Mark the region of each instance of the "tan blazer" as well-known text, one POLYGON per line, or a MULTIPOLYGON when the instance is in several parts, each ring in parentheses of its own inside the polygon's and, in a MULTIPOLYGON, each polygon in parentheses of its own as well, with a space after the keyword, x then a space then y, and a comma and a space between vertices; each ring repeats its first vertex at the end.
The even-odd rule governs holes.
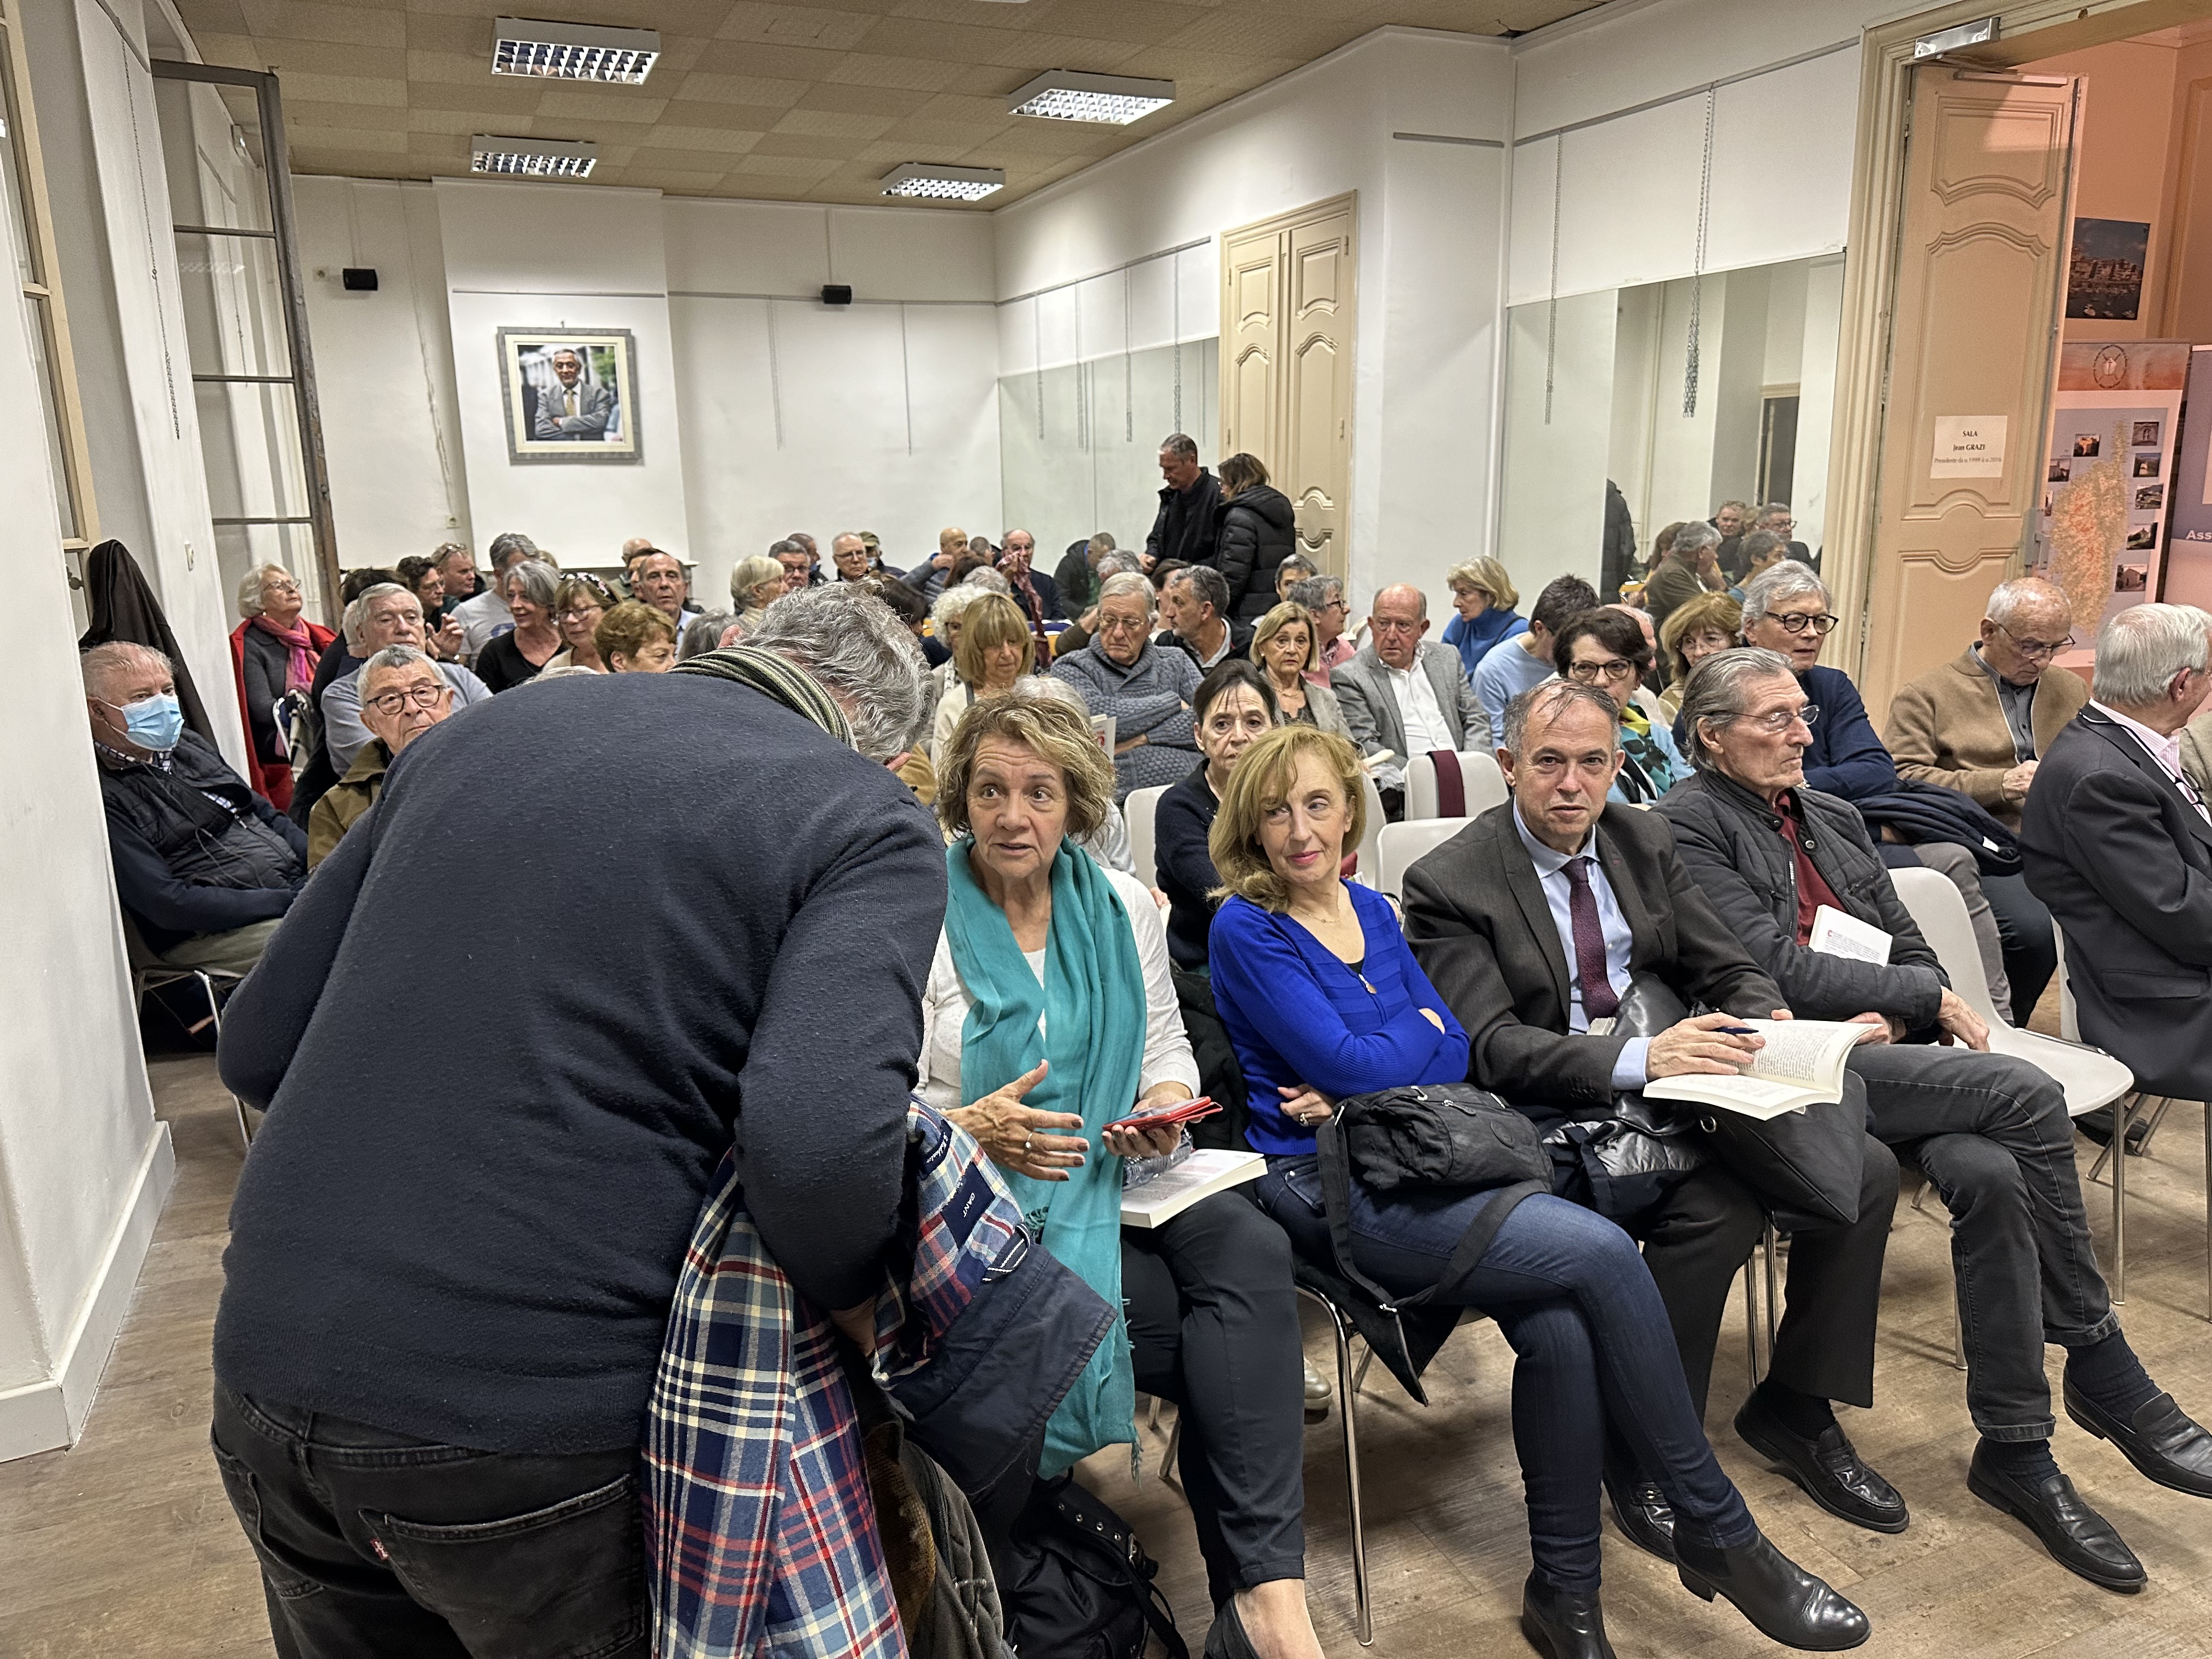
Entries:
MULTIPOLYGON (((1995 686, 1971 649, 1952 661, 1930 672, 1897 691, 1891 703, 1883 738, 1902 777, 1966 793, 2016 833, 2021 825, 2021 804, 2003 794, 2002 776, 2018 763, 1995 686)), ((2037 686, 2032 720, 2038 756, 2046 754, 2057 734, 2088 702, 2087 690, 2077 675, 2053 665, 2045 669, 2037 686)))
POLYGON ((2182 734, 2182 762, 2185 773, 2201 792, 2212 793, 2212 711, 2197 715, 2188 724, 2182 734))

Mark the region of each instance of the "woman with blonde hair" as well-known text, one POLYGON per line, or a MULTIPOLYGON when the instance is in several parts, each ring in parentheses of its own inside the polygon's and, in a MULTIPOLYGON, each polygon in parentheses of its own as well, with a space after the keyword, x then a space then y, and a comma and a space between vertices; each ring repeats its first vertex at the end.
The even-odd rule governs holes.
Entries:
POLYGON ((1456 614, 1442 635, 1442 642, 1459 650, 1464 673, 1471 677, 1482 657, 1496 645, 1528 630, 1529 623, 1515 610, 1520 597, 1504 566, 1493 557, 1478 556, 1452 567, 1446 578, 1456 614))
POLYGON ((1658 629, 1658 639, 1671 670, 1670 684, 1657 697, 1668 721, 1672 722, 1679 714, 1682 690, 1691 671, 1705 658, 1741 645, 1742 605, 1732 595, 1709 592, 1691 599, 1671 611, 1658 629))
POLYGON ((753 556, 738 562, 732 570, 729 584, 738 625, 749 633, 756 631, 765 618, 768 605, 784 592, 788 574, 781 562, 765 556, 753 556))
POLYGON ((1634 1242, 1610 1220, 1547 1192, 1520 1188, 1370 1188, 1353 1168, 1343 1212, 1333 1218, 1322 1194, 1316 1133, 1348 1097, 1412 1086, 1466 1084, 1471 1042, 1413 956, 1385 896, 1341 880, 1340 860, 1364 830, 1361 759, 1347 740, 1293 725, 1254 742, 1231 774, 1208 842, 1224 890, 1209 935, 1212 992, 1249 1089, 1249 1142, 1268 1159, 1253 1193, 1308 1261, 1331 1272, 1355 1271, 1396 1297, 1429 1292, 1438 1307, 1478 1307, 1492 1317, 1516 1354, 1512 1425, 1524 1482, 1534 1569, 1523 1589, 1522 1630, 1552 1659, 1609 1656, 1599 1601, 1601 1470, 1608 1435, 1618 1435, 1672 1503, 1681 1581, 1705 1599, 1724 1594, 1771 1639, 1802 1648, 1844 1649, 1866 1638, 1865 1615, 1773 1549, 1715 1459, 1689 1395, 1665 1307, 1634 1242), (1479 1225, 1495 1231, 1471 1263, 1459 1261, 1462 1242, 1479 1225), (1340 1263, 1333 1238, 1340 1228, 1352 1257, 1340 1263))
POLYGON ((961 717, 974 702, 984 696, 1007 691, 1035 669, 1035 649, 1027 617, 1010 597, 986 592, 970 602, 964 612, 952 663, 956 679, 937 707, 929 747, 932 765, 939 764, 961 717))
POLYGON ((1160 912, 1135 878, 1103 869, 1075 840, 1099 829, 1113 803, 1116 776, 1079 705, 1025 682, 975 702, 956 726, 940 768, 937 812, 949 839, 945 922, 923 990, 920 1092, 978 1140, 1054 1255, 1120 1312, 1111 1330, 1048 1423, 1038 1474, 1049 1482, 1099 1449, 1133 1442, 1135 1390, 1174 1401, 1182 1409, 1181 1469, 1217 1613, 1204 1650, 1214 1659, 1322 1659, 1304 1606, 1299 1330, 1287 1241, 1240 1193, 1216 1193, 1150 1230, 1121 1224, 1123 1160, 1171 1152, 1181 1132, 1109 1126, 1191 1097, 1200 1078, 1181 1017, 1160 912))
POLYGON ((675 666, 678 641, 674 623, 663 611, 639 600, 624 600, 607 611, 593 629, 594 650, 610 673, 665 672, 675 666))
POLYGON ((554 603, 554 619, 565 647, 540 670, 541 675, 572 668, 600 674, 609 671, 598 653, 593 636, 599 623, 617 601, 601 579, 586 574, 565 576, 558 585, 554 603))
POLYGON ((1318 664, 1318 643, 1311 614, 1304 605, 1286 601, 1268 610, 1255 626, 1249 650, 1250 659, 1267 678, 1283 720, 1302 722, 1349 738, 1351 732, 1329 686, 1309 681, 1306 677, 1318 664))

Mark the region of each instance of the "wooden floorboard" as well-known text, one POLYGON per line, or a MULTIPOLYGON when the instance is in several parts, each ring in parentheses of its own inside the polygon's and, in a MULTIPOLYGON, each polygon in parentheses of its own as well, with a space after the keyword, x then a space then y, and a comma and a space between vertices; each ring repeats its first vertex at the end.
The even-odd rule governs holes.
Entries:
MULTIPOLYGON (((2056 1451, 2086 1496, 2118 1525, 2150 1571, 2150 1587, 2133 1598, 2110 1595, 2057 1568, 2020 1528, 1967 1494, 1964 1376, 1951 1367, 1951 1275, 1943 1219, 1902 1206, 1888 1255, 1875 1410, 1844 1413, 1853 1439, 1911 1504, 1913 1525, 1895 1538, 1865 1533, 1818 1512, 1737 1442, 1727 1426, 1746 1389, 1741 1298, 1735 1299, 1716 1367, 1709 1423, 1723 1462, 1778 1543, 1858 1600, 1875 1621, 1869 1659, 2170 1659, 2212 1654, 2212 1506, 2146 1483, 2109 1447, 2062 1421, 2056 1451)), ((155 1101, 176 1136, 179 1177, 82 1439, 74 1449, 0 1464, 0 1659, 260 1659, 270 1654, 258 1576, 207 1453, 209 1348, 228 1198, 241 1159, 234 1120, 208 1060, 157 1061, 155 1101)), ((1508 1417, 1510 1355, 1492 1326, 1460 1331, 1430 1371, 1431 1407, 1414 1407, 1376 1367, 1362 1397, 1360 1417, 1377 1659, 1528 1653, 1516 1625, 1527 1539, 1508 1417)), ((2130 1162, 2129 1334, 2155 1376, 2200 1415, 2212 1415, 2212 1323, 2207 1323, 2203 1114, 2186 1104, 2173 1109, 2149 1158, 2130 1162)), ((1622 1656, 1779 1654, 1723 1605, 1698 1601, 1607 1527, 1605 1595, 1610 1632, 1622 1656)), ((1186 1505, 1157 1474, 1164 1439, 1147 1432, 1142 1480, 1133 1485, 1126 1451, 1100 1454, 1085 1472, 1143 1534, 1194 1652, 1206 1631, 1205 1588, 1186 1505)), ((1339 1431, 1334 1416, 1305 1431, 1310 1595, 1325 1647, 1339 1659, 1357 1654, 1339 1431)), ((2089 1200, 2100 1251, 2110 1246, 2110 1188, 2099 1184, 2089 1200)), ((1325 1328, 1309 1320, 1307 1352, 1327 1375, 1334 1369, 1325 1328)))

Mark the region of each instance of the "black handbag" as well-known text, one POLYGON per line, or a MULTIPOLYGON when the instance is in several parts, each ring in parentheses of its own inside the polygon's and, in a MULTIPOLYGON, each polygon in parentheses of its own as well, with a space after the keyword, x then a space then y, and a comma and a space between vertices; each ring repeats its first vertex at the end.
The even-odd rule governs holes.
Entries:
POLYGON ((1008 1567, 999 1589, 1006 1615, 1008 1645, 1023 1659, 1141 1659, 1154 1635, 1170 1659, 1189 1659, 1164 1595, 1153 1583, 1157 1569, 1127 1523, 1101 1499, 1063 1476, 1035 1486, 1013 1532, 1008 1567))
MULTIPOLYGON (((1762 1120, 1718 1109, 1706 1109, 1697 1116, 1707 1149, 1759 1197, 1780 1231, 1847 1224, 1856 1221, 1863 1176, 1866 1115, 1862 1095, 1851 1087, 1847 1073, 1845 1097, 1839 1103, 1813 1103, 1800 1111, 1762 1120)), ((1622 1005, 1613 1028, 1614 1033, 1650 1037, 1690 1017, 1690 1011, 1671 988, 1648 975, 1638 975, 1622 1005)))

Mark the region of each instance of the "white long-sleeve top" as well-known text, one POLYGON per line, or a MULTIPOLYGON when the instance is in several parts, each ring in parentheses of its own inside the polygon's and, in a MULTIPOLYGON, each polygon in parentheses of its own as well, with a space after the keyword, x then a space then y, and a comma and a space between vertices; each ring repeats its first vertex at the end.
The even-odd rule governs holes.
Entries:
MULTIPOLYGON (((1174 987, 1164 923, 1151 894, 1134 878, 1113 870, 1105 871, 1128 919, 1143 973, 1146 999, 1146 1039, 1139 1085, 1139 1094, 1164 1082, 1179 1081, 1196 1094, 1200 1081, 1174 987)), ((924 1033, 919 1089, 929 1104, 943 1111, 969 1103, 961 1085, 962 1036, 971 1000, 955 968, 948 937, 942 930, 922 1000, 924 1033)), ((1047 953, 1042 951, 1024 954, 1033 971, 1042 980, 1047 953)))

